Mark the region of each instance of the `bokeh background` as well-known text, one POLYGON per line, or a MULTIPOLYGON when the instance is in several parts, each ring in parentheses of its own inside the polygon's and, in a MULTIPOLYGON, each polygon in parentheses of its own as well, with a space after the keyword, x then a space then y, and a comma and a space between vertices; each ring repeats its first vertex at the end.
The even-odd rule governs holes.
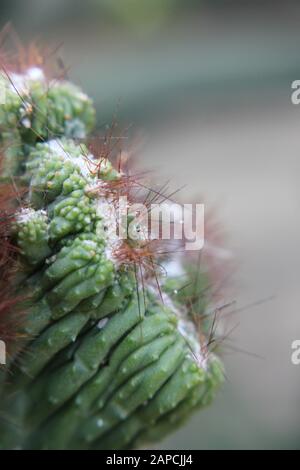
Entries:
POLYGON ((220 221, 227 233, 226 246, 233 254, 237 270, 232 280, 234 288, 232 295, 239 309, 256 302, 260 304, 245 309, 235 316, 236 327, 231 337, 232 352, 225 355, 227 381, 213 406, 195 415, 185 427, 160 444, 161 449, 179 449, 300 448, 300 367, 291 364, 291 342, 300 338, 299 249, 299 149, 300 107, 291 104, 291 82, 300 78, 300 6, 298 1, 254 0, 71 0, 1 0, 0 7, 1 26, 10 20, 23 41, 34 39, 54 45, 63 44, 60 54, 70 68, 70 75, 96 102, 99 127, 111 122, 116 113, 120 126, 129 127, 128 135, 137 135, 142 143, 139 153, 141 165, 159 172, 161 180, 171 179, 175 188, 186 184, 181 196, 185 202, 199 201, 199 195, 205 195, 205 203, 217 208, 220 221), (270 297, 269 302, 257 302, 270 297))

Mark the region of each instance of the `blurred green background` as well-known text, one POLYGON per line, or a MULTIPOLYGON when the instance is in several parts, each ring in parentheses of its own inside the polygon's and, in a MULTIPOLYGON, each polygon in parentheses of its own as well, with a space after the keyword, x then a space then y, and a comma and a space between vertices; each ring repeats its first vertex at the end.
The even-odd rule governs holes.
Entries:
POLYGON ((225 355, 227 381, 213 406, 198 414, 182 429, 160 444, 163 449, 179 449, 300 448, 300 367, 291 364, 291 342, 300 338, 299 251, 299 145, 300 108, 291 104, 291 82, 300 78, 300 6, 298 1, 177 0, 1 0, 0 9, 2 26, 9 20, 24 41, 33 39, 53 45, 63 44, 60 54, 70 69, 70 77, 95 99, 99 126, 111 122, 115 113, 121 126, 131 126, 128 135, 138 135, 141 142, 140 161, 143 166, 159 171, 161 180, 172 178, 174 187, 186 186, 181 195, 187 203, 204 194, 206 203, 217 206, 220 220, 228 233, 227 246, 234 254, 237 267, 232 298, 236 298, 238 308, 273 295, 273 300, 245 310, 234 318, 237 325, 231 339, 234 351, 225 355), (254 353, 260 357, 236 351, 240 349, 254 353))

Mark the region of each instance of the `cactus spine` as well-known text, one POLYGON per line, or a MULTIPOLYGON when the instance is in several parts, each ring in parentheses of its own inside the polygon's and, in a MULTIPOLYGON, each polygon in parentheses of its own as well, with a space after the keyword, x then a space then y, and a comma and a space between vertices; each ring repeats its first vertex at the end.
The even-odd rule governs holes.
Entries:
MULTIPOLYGON (((7 377, 3 381, 1 396, 4 411, 0 424, 0 445, 4 448, 47 449, 127 449, 161 438, 178 426, 196 409, 209 403, 223 378, 222 365, 213 354, 202 354, 197 332, 175 288, 183 280, 174 278, 162 286, 165 303, 155 291, 150 275, 146 280, 142 296, 133 265, 116 259, 113 248, 115 242, 109 229, 110 221, 103 204, 103 196, 92 189, 106 182, 118 184, 122 176, 107 159, 97 166, 97 172, 90 172, 87 161, 97 161, 78 140, 85 139, 94 126, 95 114, 91 100, 76 87, 64 80, 49 84, 40 68, 30 68, 22 74, 0 74, 0 84, 5 90, 6 99, 0 110, 1 139, 4 149, 3 180, 13 177, 27 188, 20 207, 16 207, 9 236, 18 248, 18 269, 14 279, 14 290, 25 297, 26 314, 17 351, 9 361, 7 377)), ((110 203, 109 190, 105 197, 110 203)))

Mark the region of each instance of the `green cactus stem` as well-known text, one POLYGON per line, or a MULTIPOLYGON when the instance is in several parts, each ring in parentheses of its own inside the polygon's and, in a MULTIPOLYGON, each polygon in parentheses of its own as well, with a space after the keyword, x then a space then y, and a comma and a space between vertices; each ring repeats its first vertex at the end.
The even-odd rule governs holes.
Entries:
MULTIPOLYGON (((215 355, 205 350, 191 315, 183 299, 181 287, 190 274, 161 280, 161 293, 156 288, 154 273, 148 272, 143 285, 139 284, 135 264, 117 255, 120 242, 113 232, 113 221, 104 203, 113 204, 110 192, 123 178, 108 159, 99 162, 81 141, 94 128, 95 114, 91 100, 76 87, 66 81, 48 82, 41 69, 32 68, 22 74, 0 73, 0 84, 6 89, 6 102, 0 109, 0 138, 4 148, 3 178, 16 177, 27 190, 15 212, 11 226, 10 239, 18 249, 16 274, 13 283, 14 291, 24 295, 25 319, 18 331, 18 345, 5 370, 6 377, 1 386, 0 449, 129 449, 162 438, 184 422, 191 414, 211 401, 223 379, 223 365, 215 355), (90 162, 97 165, 97 171, 91 171, 90 162), (95 189, 99 186, 105 188, 105 195, 95 189)), ((203 314, 207 305, 207 278, 199 278, 201 296, 197 301, 203 314)), ((142 250, 140 240, 129 240, 127 250, 142 250)))

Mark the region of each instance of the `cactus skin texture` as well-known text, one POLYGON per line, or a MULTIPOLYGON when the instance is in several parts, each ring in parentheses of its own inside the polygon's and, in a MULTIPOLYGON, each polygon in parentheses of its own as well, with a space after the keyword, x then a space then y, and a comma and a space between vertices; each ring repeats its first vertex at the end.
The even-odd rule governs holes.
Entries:
POLYGON ((86 137, 94 125, 94 111, 91 101, 76 87, 66 82, 48 83, 40 69, 31 69, 22 75, 0 74, 0 81, 6 90, 6 102, 0 109, 1 139, 5 149, 3 176, 18 176, 28 189, 22 208, 17 208, 10 235, 19 249, 19 270, 15 279, 15 291, 24 293, 27 312, 17 353, 9 360, 7 376, 2 385, 1 400, 3 415, 0 419, 0 447, 4 449, 130 449, 161 439, 187 419, 189 415, 210 402, 223 379, 223 366, 213 353, 204 354, 199 344, 198 333, 179 298, 172 294, 181 279, 169 280, 172 289, 163 286, 165 301, 156 293, 151 280, 146 279, 143 297, 132 265, 116 261, 112 253, 110 235, 105 229, 108 222, 99 196, 89 189, 104 181, 117 181, 121 176, 107 160, 95 174, 88 169, 84 156, 88 149, 75 141, 86 137))

